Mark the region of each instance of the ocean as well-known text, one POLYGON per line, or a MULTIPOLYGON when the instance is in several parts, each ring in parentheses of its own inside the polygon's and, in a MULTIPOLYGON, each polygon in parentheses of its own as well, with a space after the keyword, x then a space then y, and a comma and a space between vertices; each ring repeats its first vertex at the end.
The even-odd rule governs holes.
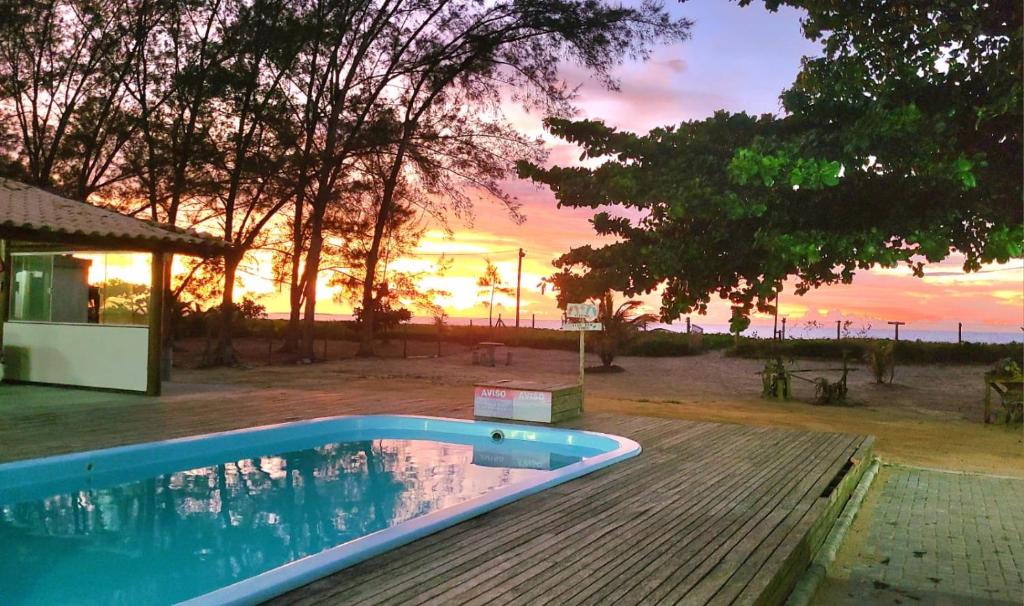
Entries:
MULTIPOLYGON (((980 324, 976 326, 964 325, 962 332, 962 341, 981 343, 1011 343, 1024 341, 1024 332, 1019 328, 980 324)), ((953 321, 948 328, 931 324, 927 326, 915 326, 909 323, 900 327, 900 340, 956 343, 958 339, 957 325, 953 321)), ((855 321, 842 336, 849 338, 893 338, 895 328, 882 321, 855 321)), ((834 322, 830 326, 791 322, 786 325, 786 338, 805 339, 833 339, 837 336, 834 322)), ((742 335, 750 337, 771 338, 773 330, 773 323, 756 320, 742 335)), ((452 317, 447 320, 448 325, 463 326, 468 325, 487 326, 487 317, 452 317)), ((695 320, 692 324, 699 325, 707 333, 729 333, 728 324, 705 323, 695 320)), ((650 324, 648 330, 661 329, 677 332, 685 332, 685 321, 673 324, 650 324)), ((326 321, 353 320, 350 314, 318 314, 317 320, 326 321)), ((533 325, 537 328, 558 329, 561 320, 537 319, 533 325)), ((411 322, 415 324, 432 324, 434 319, 426 316, 414 316, 411 322)), ((521 317, 521 327, 531 327, 531 317, 521 317)), ((287 313, 268 313, 269 317, 275 319, 287 318, 287 313)), ((514 319, 510 321, 503 317, 502 321, 508 326, 514 326, 514 319)))

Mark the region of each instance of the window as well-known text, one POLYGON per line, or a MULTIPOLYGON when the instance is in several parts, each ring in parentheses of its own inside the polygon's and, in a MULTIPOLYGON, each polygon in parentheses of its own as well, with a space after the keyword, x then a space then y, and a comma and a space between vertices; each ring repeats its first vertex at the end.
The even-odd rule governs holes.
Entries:
POLYGON ((26 253, 13 255, 12 270, 13 283, 10 319, 18 321, 147 325, 149 289, 149 255, 112 253, 26 253))

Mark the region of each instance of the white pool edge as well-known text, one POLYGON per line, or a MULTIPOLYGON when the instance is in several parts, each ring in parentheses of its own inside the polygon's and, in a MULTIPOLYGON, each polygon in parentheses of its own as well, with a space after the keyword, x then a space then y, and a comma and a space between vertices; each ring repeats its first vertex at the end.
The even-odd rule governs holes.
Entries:
POLYGON ((180 446, 206 439, 232 436, 341 420, 385 420, 390 419, 422 421, 424 425, 456 423, 464 435, 475 435, 474 427, 526 433, 553 436, 563 432, 571 432, 594 438, 610 440, 618 444, 617 448, 552 471, 543 480, 530 480, 504 486, 456 505, 405 521, 394 526, 283 565, 260 574, 180 603, 185 606, 247 605, 260 603, 383 553, 530 495, 636 456, 642 451, 637 442, 624 437, 584 430, 414 415, 341 415, 254 427, 47 457, 0 464, 0 473, 30 471, 33 466, 74 463, 105 455, 123 455, 163 446, 180 446))

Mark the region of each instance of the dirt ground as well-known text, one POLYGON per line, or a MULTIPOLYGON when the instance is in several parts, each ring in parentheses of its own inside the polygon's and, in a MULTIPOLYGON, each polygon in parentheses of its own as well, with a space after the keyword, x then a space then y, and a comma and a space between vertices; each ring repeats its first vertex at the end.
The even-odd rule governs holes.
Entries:
MULTIPOLYGON (((932 468, 1024 477, 1024 433, 1018 428, 982 424, 983 366, 950 365, 898 366, 894 385, 876 385, 867 368, 856 366, 849 379, 850 403, 844 406, 818 406, 813 403, 813 384, 795 381, 795 398, 788 402, 767 401, 759 398, 762 361, 727 357, 717 351, 697 356, 670 358, 620 357, 616 361, 626 372, 587 375, 585 408, 592 411, 774 426, 875 435, 877 454, 886 462, 932 468)), ((476 382, 503 379, 575 382, 578 371, 578 356, 575 352, 511 348, 511 364, 486 367, 473 365, 471 353, 464 347, 444 343, 442 358, 436 358, 436 343, 393 341, 378 348, 379 358, 355 359, 353 342, 317 342, 317 353, 326 351, 327 362, 308 365, 288 364, 268 341, 252 339, 237 344, 246 368, 197 369, 204 343, 197 341, 183 341, 176 355, 175 380, 199 383, 240 383, 278 387, 337 389, 349 396, 363 393, 368 400, 380 401, 384 388, 397 399, 472 399, 471 386, 476 382)), ((835 368, 835 362, 796 361, 796 368, 835 368)), ((587 365, 597 365, 597 356, 588 355, 587 365)))

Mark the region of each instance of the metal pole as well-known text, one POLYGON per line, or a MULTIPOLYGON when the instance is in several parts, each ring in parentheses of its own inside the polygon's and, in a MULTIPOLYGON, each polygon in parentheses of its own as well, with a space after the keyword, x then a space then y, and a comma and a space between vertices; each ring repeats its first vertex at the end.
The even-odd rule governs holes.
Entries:
POLYGON ((520 305, 521 283, 522 260, 526 253, 520 247, 518 254, 517 282, 516 291, 516 308, 515 327, 520 328, 520 305))

